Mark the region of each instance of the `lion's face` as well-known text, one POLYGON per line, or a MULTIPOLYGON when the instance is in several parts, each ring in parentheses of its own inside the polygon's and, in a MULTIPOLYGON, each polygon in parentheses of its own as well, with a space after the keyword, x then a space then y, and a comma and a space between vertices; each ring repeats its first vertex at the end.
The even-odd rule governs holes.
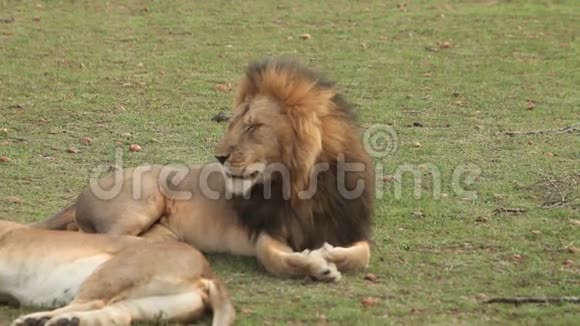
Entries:
POLYGON ((271 175, 270 167, 281 164, 285 149, 283 144, 287 142, 287 138, 292 132, 291 126, 282 109, 277 102, 265 96, 258 96, 241 103, 236 109, 236 113, 232 119, 223 138, 215 151, 216 159, 223 164, 227 190, 235 194, 245 194, 257 183, 268 182, 271 175))

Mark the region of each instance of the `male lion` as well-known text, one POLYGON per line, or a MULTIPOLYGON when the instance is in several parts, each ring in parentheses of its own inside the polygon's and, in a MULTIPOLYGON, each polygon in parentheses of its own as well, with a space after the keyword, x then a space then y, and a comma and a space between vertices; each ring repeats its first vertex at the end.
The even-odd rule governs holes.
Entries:
POLYGON ((317 280, 338 281, 343 271, 367 268, 370 256, 369 242, 374 188, 374 173, 371 160, 362 143, 359 128, 347 103, 336 91, 333 84, 294 61, 282 59, 268 59, 249 65, 238 87, 233 116, 225 134, 215 152, 218 163, 184 169, 156 166, 144 166, 126 170, 104 177, 84 191, 73 205, 37 226, 48 228, 63 228, 74 219, 83 232, 139 235, 152 238, 171 238, 186 242, 203 251, 220 252, 256 256, 268 272, 280 276, 309 276, 317 280))
POLYGON ((137 237, 88 234, 34 229, 23 225, 0 220, 0 304, 18 304, 51 307, 67 305, 59 309, 26 315, 13 322, 14 326, 27 325, 128 325, 133 321, 143 320, 156 321, 163 320, 183 322, 192 321, 202 316, 209 306, 214 311, 213 325, 229 325, 233 323, 235 312, 223 284, 216 278, 202 254, 190 246, 174 241, 151 242, 137 237))

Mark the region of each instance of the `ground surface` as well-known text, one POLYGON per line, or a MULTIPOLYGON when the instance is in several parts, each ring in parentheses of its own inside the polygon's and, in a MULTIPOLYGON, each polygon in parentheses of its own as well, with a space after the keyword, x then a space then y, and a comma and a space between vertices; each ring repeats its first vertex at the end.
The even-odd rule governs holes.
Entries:
MULTIPOLYGON (((509 136, 505 132, 556 129, 580 122, 580 16, 576 1, 464 1, 414 1, 407 4, 336 1, 326 3, 210 1, 206 2, 86 1, 0 2, 0 37, 0 154, 6 162, 0 163, 0 217, 25 222, 42 219, 72 201, 96 168, 114 163, 117 148, 122 154, 124 167, 147 163, 192 163, 212 160, 212 150, 225 126, 210 120, 218 111, 228 111, 232 96, 227 84, 234 84, 247 61, 273 54, 296 54, 313 66, 328 71, 356 109, 365 128, 389 123, 397 133, 396 150, 374 160, 384 170, 383 195, 377 201, 373 256, 369 272, 377 276, 376 284, 363 279, 364 274, 347 275, 338 285, 273 279, 258 269, 253 259, 210 255, 213 266, 227 282, 237 304, 240 324, 278 323, 385 324, 518 322, 546 324, 571 324, 580 318, 579 305, 482 305, 485 297, 526 295, 580 295, 580 256, 574 249, 580 246, 579 204, 580 132, 509 136), (401 193, 396 192, 396 169, 419 171, 423 176, 420 199, 414 196, 410 173, 405 175, 401 193), (524 212, 494 212, 497 208, 518 208, 524 212), (441 191, 437 193, 433 176, 440 174, 441 191), (140 144, 141 152, 129 152, 130 144, 140 144)), ((16 310, 2 309, 5 320, 20 313, 16 310)))

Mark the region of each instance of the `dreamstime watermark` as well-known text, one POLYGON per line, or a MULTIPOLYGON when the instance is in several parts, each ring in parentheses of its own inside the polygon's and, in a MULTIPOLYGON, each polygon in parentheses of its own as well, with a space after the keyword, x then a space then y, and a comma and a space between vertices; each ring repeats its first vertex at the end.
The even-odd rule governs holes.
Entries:
MULTIPOLYGON (((482 171, 477 165, 469 163, 456 165, 445 181, 438 166, 432 163, 416 164, 400 164, 394 170, 386 171, 383 159, 396 153, 400 146, 398 134, 392 126, 379 124, 370 126, 363 133, 363 143, 366 150, 375 160, 374 168, 361 162, 350 162, 351 158, 346 153, 338 155, 335 162, 315 164, 310 170, 306 180, 302 180, 305 188, 297 193, 298 198, 305 200, 313 198, 320 191, 329 191, 329 186, 345 199, 354 199, 363 195, 370 182, 375 184, 374 192, 377 200, 388 195, 400 200, 409 193, 416 199, 422 198, 426 195, 437 201, 444 195, 443 188, 462 198, 476 200, 477 192, 471 189, 482 171), (367 168, 373 168, 374 180, 366 180, 367 168), (412 178, 411 182, 404 182, 408 175, 412 178), (425 182, 429 182, 429 187, 424 187, 425 182)), ((160 190, 167 197, 176 200, 189 200, 197 194, 213 200, 221 198, 230 199, 236 196, 249 198, 255 183, 263 186, 260 195, 265 199, 276 198, 287 200, 292 196, 292 185, 296 183, 291 169, 282 164, 263 164, 255 168, 247 167, 247 170, 257 172, 249 176, 226 176, 225 168, 216 162, 204 165, 190 166, 183 164, 176 164, 164 166, 144 165, 130 169, 124 169, 124 150, 116 149, 114 164, 100 165, 89 174, 91 190, 94 196, 102 200, 111 200, 121 195, 126 196, 128 191, 134 200, 143 200, 160 190)))

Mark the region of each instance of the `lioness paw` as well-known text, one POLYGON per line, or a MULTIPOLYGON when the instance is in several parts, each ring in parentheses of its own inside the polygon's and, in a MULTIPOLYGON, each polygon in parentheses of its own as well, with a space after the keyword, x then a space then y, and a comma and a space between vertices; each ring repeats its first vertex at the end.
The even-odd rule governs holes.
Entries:
POLYGON ((46 322, 46 326, 78 326, 81 324, 81 320, 77 317, 69 317, 71 318, 63 317, 53 317, 47 324, 46 322))
POLYGON ((63 317, 54 317, 45 325, 48 326, 79 326, 80 324, 80 319, 76 317, 69 317, 71 318, 63 317))
POLYGON ((14 320, 11 326, 40 326, 45 325, 45 324, 50 318, 50 317, 43 314, 36 313, 36 314, 25 315, 14 320))

